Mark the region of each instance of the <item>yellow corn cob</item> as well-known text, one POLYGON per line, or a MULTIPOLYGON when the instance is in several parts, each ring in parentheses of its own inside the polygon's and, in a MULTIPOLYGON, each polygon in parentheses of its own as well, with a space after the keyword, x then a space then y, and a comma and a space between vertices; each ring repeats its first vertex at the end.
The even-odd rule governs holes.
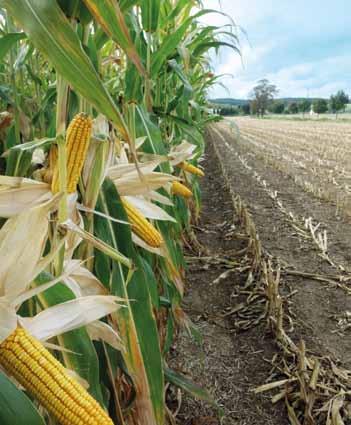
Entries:
MULTIPOLYGON (((71 122, 67 130, 66 137, 67 172, 67 192, 72 193, 76 191, 77 186, 86 155, 89 145, 92 125, 92 121, 90 117, 84 113, 78 113, 71 122)), ((52 192, 56 194, 59 190, 59 170, 57 162, 54 173, 52 184, 52 192)))
POLYGON ((52 183, 54 171, 56 167, 58 156, 58 152, 57 145, 53 144, 50 149, 48 157, 48 166, 43 172, 43 181, 49 184, 51 184, 52 183))
POLYGON ((185 171, 198 176, 202 178, 205 174, 204 173, 200 168, 196 167, 189 163, 185 161, 178 164, 176 165, 180 168, 185 171))
POLYGON ((181 183, 177 181, 174 181, 172 184, 172 193, 176 195, 182 196, 185 198, 189 198, 193 195, 191 190, 181 183))
POLYGON ((101 407, 78 382, 68 376, 64 368, 59 361, 55 359, 43 345, 22 328, 18 327, 7 339, 0 344, 0 364, 55 417, 61 425, 113 425, 112 421, 101 407))
POLYGON ((127 201, 123 198, 122 202, 129 221, 132 226, 132 229, 135 233, 139 237, 152 247, 160 247, 163 241, 161 234, 157 230, 152 224, 148 222, 146 218, 133 206, 127 201))

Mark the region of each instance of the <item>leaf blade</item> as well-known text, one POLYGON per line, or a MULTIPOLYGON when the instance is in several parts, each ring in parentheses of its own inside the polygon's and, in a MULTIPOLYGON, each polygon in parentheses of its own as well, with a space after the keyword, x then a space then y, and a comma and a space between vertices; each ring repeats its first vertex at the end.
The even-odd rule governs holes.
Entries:
POLYGON ((105 88, 93 65, 81 46, 80 40, 56 2, 45 2, 37 0, 2 0, 1 3, 23 28, 35 46, 47 56, 56 69, 75 89, 79 93, 95 106, 97 110, 106 115, 129 141, 129 133, 121 113, 105 88))
POLYGON ((27 396, 21 391, 0 371, 0 423, 3 425, 45 425, 44 421, 35 407, 27 396))
POLYGON ((143 65, 140 57, 132 40, 123 14, 117 1, 115 0, 83 0, 91 12, 104 30, 125 52, 131 61, 135 64, 141 75, 146 76, 146 71, 143 65))

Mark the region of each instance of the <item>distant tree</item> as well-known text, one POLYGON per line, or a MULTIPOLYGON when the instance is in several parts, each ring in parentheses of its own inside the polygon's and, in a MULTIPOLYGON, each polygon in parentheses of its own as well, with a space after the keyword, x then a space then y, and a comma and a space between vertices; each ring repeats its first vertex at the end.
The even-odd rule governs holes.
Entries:
POLYGON ((230 116, 239 115, 239 111, 238 107, 231 105, 221 105, 219 111, 219 115, 226 116, 230 116))
POLYGON ((277 114, 283 114, 285 109, 285 105, 284 102, 280 101, 274 101, 270 107, 269 109, 272 113, 277 114))
POLYGON ((342 90, 341 90, 337 92, 337 95, 336 95, 339 101, 340 105, 342 104, 343 105, 342 110, 346 111, 345 110, 346 106, 349 102, 350 100, 348 95, 342 90))
POLYGON ((337 115, 339 108, 338 100, 336 96, 337 95, 331 95, 329 101, 329 107, 331 111, 331 112, 335 113, 337 119, 337 115))
POLYGON ((275 95, 279 92, 275 85, 270 83, 267 79, 261 79, 253 89, 250 95, 252 102, 255 102, 255 109, 257 109, 256 114, 262 117, 270 104, 273 100, 275 95))
POLYGON ((290 114, 294 114, 298 113, 298 104, 295 102, 291 102, 288 106, 288 111, 290 114))
POLYGON ((241 106, 241 111, 242 115, 249 115, 250 113, 250 103, 246 103, 241 106))
POLYGON ((319 114, 324 113, 328 111, 328 104, 327 100, 323 99, 317 99, 313 101, 313 111, 319 115, 319 114))
POLYGON ((299 110, 303 115, 304 118, 305 113, 309 111, 310 111, 311 107, 311 101, 308 99, 304 99, 298 103, 298 108, 299 110))
POLYGON ((253 99, 250 103, 250 113, 251 115, 255 115, 259 116, 259 112, 258 105, 256 99, 253 99))
POLYGON ((332 112, 335 113, 337 119, 338 112, 345 109, 346 106, 349 101, 349 96, 342 90, 338 91, 335 95, 331 95, 329 102, 329 106, 332 112))

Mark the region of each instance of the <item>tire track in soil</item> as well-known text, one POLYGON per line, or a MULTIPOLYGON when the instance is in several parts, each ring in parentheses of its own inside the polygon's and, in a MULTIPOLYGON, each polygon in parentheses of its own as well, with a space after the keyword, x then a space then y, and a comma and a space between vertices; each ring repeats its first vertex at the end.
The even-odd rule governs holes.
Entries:
MULTIPOLYGON (((234 333, 232 320, 221 318, 221 314, 228 308, 234 307, 239 301, 234 297, 235 287, 243 283, 243 277, 239 273, 231 274, 224 280, 217 284, 213 284, 214 280, 226 270, 223 266, 191 261, 188 266, 186 295, 184 301, 184 310, 202 334, 203 339, 202 344, 198 344, 187 335, 185 331, 181 331, 171 351, 170 366, 188 377, 201 386, 208 389, 222 410, 223 418, 218 420, 218 411, 213 407, 184 394, 180 411, 177 417, 179 423, 185 425, 216 425, 220 423, 224 425, 288 425, 284 405, 272 406, 269 395, 265 394, 254 395, 252 389, 264 383, 270 372, 271 366, 265 359, 270 360, 275 352, 275 344, 267 333, 264 323, 243 333, 234 333)), ((230 238, 227 240, 225 236, 232 228, 234 210, 229 192, 225 186, 222 173, 212 145, 207 143, 204 166, 206 175, 201 184, 203 205, 199 226, 195 230, 198 240, 208 251, 208 255, 230 256, 232 252, 242 249, 246 245, 242 240, 230 238)), ((197 255, 189 252, 189 256, 197 255)))
MULTIPOLYGON (((234 154, 233 150, 249 159, 248 164, 267 182, 269 187, 278 191, 278 196, 288 210, 299 216, 312 217, 326 226, 329 238, 328 251, 331 258, 335 259, 347 268, 350 257, 351 225, 335 218, 335 207, 312 197, 297 187, 293 179, 265 164, 245 142, 239 139, 224 122, 215 127, 223 137, 211 131, 212 142, 216 145, 229 180, 235 190, 248 206, 264 248, 271 254, 289 264, 291 268, 301 271, 313 273, 336 273, 335 269, 319 257, 313 244, 293 234, 292 228, 262 188, 234 154)), ((337 322, 333 316, 351 310, 351 296, 346 294, 342 289, 328 286, 316 281, 298 277, 284 276, 284 289, 287 285, 293 290, 298 289, 297 293, 292 299, 292 310, 296 315, 298 332, 306 341, 309 348, 324 355, 329 354, 339 359, 345 367, 351 367, 351 353, 349 349, 351 342, 350 331, 342 336, 337 333, 337 322)))

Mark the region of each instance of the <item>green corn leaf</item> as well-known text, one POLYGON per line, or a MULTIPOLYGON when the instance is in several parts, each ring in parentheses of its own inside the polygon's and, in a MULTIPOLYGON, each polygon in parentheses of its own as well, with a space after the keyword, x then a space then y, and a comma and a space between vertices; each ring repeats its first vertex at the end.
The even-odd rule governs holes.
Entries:
POLYGON ((14 146, 16 145, 15 127, 16 126, 12 125, 9 130, 6 136, 6 138, 5 149, 9 149, 14 146))
POLYGON ((17 72, 19 71, 21 67, 23 67, 28 60, 33 54, 34 47, 31 44, 27 43, 22 45, 21 45, 19 49, 18 50, 18 54, 15 60, 13 67, 14 67, 14 71, 17 72))
MULTIPOLYGON (((89 383, 89 392, 100 404, 104 404, 100 383, 99 362, 94 346, 85 328, 84 327, 64 333, 58 337, 61 346, 71 351, 63 353, 64 362, 66 366, 74 371, 89 383)), ((72 291, 65 284, 59 283, 38 295, 39 300, 45 308, 49 307, 72 300, 76 298, 72 291)), ((54 278, 48 273, 42 272, 36 279, 34 283, 37 286, 43 285, 54 278)))
POLYGON ((21 391, 0 371, 0 421, 1 425, 45 425, 44 420, 39 413, 28 397, 21 391))
POLYGON ((146 72, 144 67, 138 54, 135 46, 132 41, 124 16, 117 1, 118 0, 84 0, 85 3, 90 10, 94 17, 99 23, 106 33, 124 50, 128 57, 135 65, 141 74, 145 76, 146 72))
POLYGON ((184 376, 180 374, 169 368, 165 365, 164 367, 165 377, 166 380, 176 386, 182 389, 190 394, 195 398, 209 402, 211 404, 215 404, 214 400, 208 392, 208 391, 197 385, 184 376))
POLYGON ((154 308, 158 309, 160 305, 160 300, 158 292, 158 288, 157 281, 154 274, 149 262, 145 260, 145 259, 141 257, 140 260, 145 273, 146 279, 148 283, 149 292, 151 301, 154 308))
MULTIPOLYGON (((41 86, 43 83, 43 82, 40 78, 40 77, 35 74, 32 69, 28 64, 25 64, 25 67, 27 71, 29 76, 37 85, 41 86)), ((33 53, 33 51, 30 52, 33 53)))
POLYGON ((151 33, 155 32, 158 28, 159 16, 160 6, 161 0, 142 0, 140 1, 142 20, 142 25, 144 30, 151 33))
POLYGON ((193 93, 193 89, 191 85, 181 67, 176 60, 173 59, 167 62, 169 66, 178 77, 182 81, 183 85, 180 89, 179 103, 178 101, 177 107, 178 115, 186 119, 190 119, 189 112, 189 102, 192 97, 193 93))
POLYGON ((184 137, 188 139, 190 143, 197 145, 201 149, 198 149, 199 156, 203 152, 204 144, 204 140, 200 131, 195 125, 182 117, 175 115, 171 114, 167 117, 173 121, 179 129, 179 132, 184 134, 184 137))
POLYGON ((204 9, 194 15, 189 17, 173 32, 168 34, 164 39, 161 44, 159 48, 152 57, 151 66, 151 76, 154 78, 160 71, 165 62, 175 50, 180 43, 183 39, 187 31, 192 23, 198 18, 204 15, 211 13, 221 13, 211 9, 204 9))
MULTIPOLYGON (((143 99, 143 88, 144 78, 141 76, 136 67, 131 61, 128 61, 127 68, 125 75, 124 88, 124 97, 127 102, 142 103, 143 99)), ((139 52, 143 52, 145 49, 145 41, 141 36, 139 32, 135 31, 134 38, 134 42, 139 52)), ((146 52, 144 52, 144 57, 146 56, 146 52)))
MULTIPOLYGON (((24 151, 18 150, 13 148, 10 149, 6 164, 6 175, 15 176, 26 176, 31 164, 32 157, 32 153, 28 151, 24 151)), ((15 146, 21 146, 20 144, 15 146)))
MULTIPOLYGON (((162 273, 162 277, 164 296, 160 297, 160 304, 170 312, 172 308, 172 300, 178 298, 178 292, 174 287, 162 273)), ((177 325, 176 325, 173 314, 168 314, 167 319, 166 331, 163 348, 163 355, 166 356, 170 349, 173 343, 177 325)))
POLYGON ((138 3, 138 0, 119 0, 121 10, 124 12, 128 11, 130 9, 138 3))
POLYGON ((160 71, 162 67, 169 57, 174 51, 177 47, 183 38, 191 23, 191 18, 182 23, 177 30, 172 33, 168 34, 163 41, 159 49, 155 53, 152 57, 151 64, 151 75, 154 79, 160 71))
MULTIPOLYGON (((123 309, 119 309, 116 313, 119 332, 126 349, 123 355, 128 371, 134 382, 136 394, 134 405, 134 410, 139 419, 143 417, 143 425, 164 425, 164 385, 161 354, 156 323, 153 313, 148 279, 140 257, 135 248, 131 238, 130 226, 109 221, 107 225, 99 226, 99 222, 107 220, 96 216, 95 227, 98 237, 112 241, 114 247, 133 260, 136 268, 130 280, 127 269, 119 263, 113 262, 112 266, 111 287, 109 291, 113 294, 130 300, 123 309), (101 232, 110 232, 107 235, 101 232)), ((112 217, 122 220, 127 220, 123 206, 114 185, 110 180, 106 180, 103 185, 102 192, 97 206, 98 210, 112 217)))
POLYGON ((77 35, 73 30, 69 22, 55 0, 1 0, 0 2, 22 27, 36 47, 47 56, 58 72, 73 86, 76 91, 94 105, 98 111, 107 116, 117 127, 128 141, 129 133, 120 112, 109 94, 106 90, 91 61, 84 51, 77 35))
POLYGON ((189 6, 189 0, 178 0, 173 8, 170 13, 165 14, 162 18, 161 22, 161 26, 162 28, 168 23, 173 21, 185 8, 189 6))
POLYGON ((28 151, 33 152, 36 148, 41 148, 45 151, 47 151, 50 147, 52 143, 56 141, 56 139, 54 138, 41 138, 43 139, 39 139, 31 141, 18 145, 14 146, 11 150, 16 151, 23 151, 21 152, 28 151))
POLYGON ((96 32, 93 37, 96 48, 98 50, 102 49, 102 48, 109 40, 109 38, 102 28, 98 27, 96 30, 96 32))
POLYGON ((173 60, 168 61, 168 65, 174 72, 179 78, 183 83, 187 90, 188 91, 191 93, 193 92, 192 86, 191 85, 181 66, 178 64, 176 60, 172 59, 173 60))
POLYGON ((218 41, 214 40, 215 41, 208 41, 200 44, 194 49, 193 54, 194 56, 198 56, 202 55, 212 48, 214 48, 217 52, 220 47, 228 47, 239 53, 239 49, 238 48, 235 44, 222 41, 218 41))
POLYGON ((59 5, 66 15, 66 16, 70 18, 74 18, 84 25, 87 25, 92 19, 92 17, 89 11, 81 0, 58 0, 59 5))
MULTIPOLYGON (((147 136, 147 139, 143 146, 144 151, 150 153, 161 155, 167 155, 168 153, 163 140, 161 132, 158 126, 153 122, 149 113, 141 106, 136 106, 137 117, 136 121, 137 125, 137 136, 140 137, 147 136)), ((161 171, 167 173, 171 173, 170 166, 168 162, 164 162, 159 167, 161 171)))
POLYGON ((11 94, 12 96, 11 90, 10 88, 3 85, 0 85, 0 99, 7 103, 12 103, 11 94))
POLYGON ((3 61, 6 55, 10 50, 15 43, 20 40, 26 38, 26 34, 22 32, 23 33, 11 33, 7 34, 0 38, 0 61, 3 61))

